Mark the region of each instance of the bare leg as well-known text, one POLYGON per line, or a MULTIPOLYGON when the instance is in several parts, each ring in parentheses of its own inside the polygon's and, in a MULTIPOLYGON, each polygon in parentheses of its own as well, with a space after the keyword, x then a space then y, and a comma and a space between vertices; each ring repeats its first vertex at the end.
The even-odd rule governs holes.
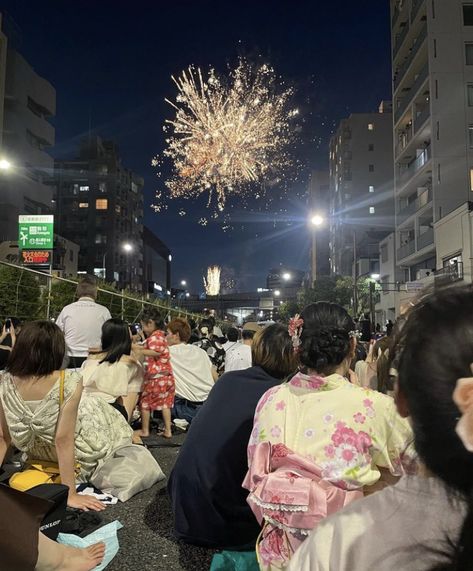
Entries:
POLYGON ((141 430, 135 432, 138 436, 147 437, 149 436, 150 432, 150 411, 146 409, 142 409, 141 412, 141 422, 142 426, 141 430))
POLYGON ((164 423, 164 431, 162 435, 167 438, 171 438, 172 437, 171 424, 171 410, 168 408, 163 408, 161 412, 162 412, 163 419, 164 423))
POLYGON ((39 532, 38 551, 38 560, 34 571, 89 571, 93 569, 102 562, 105 552, 105 545, 101 543, 96 544, 85 549, 74 548, 57 543, 45 536, 43 533, 39 532))
POLYGON ((137 393, 130 393, 124 397, 122 397, 123 406, 124 406, 127 412, 129 421, 132 419, 132 415, 138 401, 138 398, 139 394, 137 393))

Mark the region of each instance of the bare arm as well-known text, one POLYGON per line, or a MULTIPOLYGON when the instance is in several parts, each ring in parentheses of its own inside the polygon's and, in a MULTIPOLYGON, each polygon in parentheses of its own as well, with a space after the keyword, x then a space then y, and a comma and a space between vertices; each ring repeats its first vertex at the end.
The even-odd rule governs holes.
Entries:
POLYGON ((219 375, 216 368, 213 366, 212 365, 211 370, 212 376, 215 383, 218 380, 219 376, 219 375))
POLYGON ((9 447, 11 442, 11 438, 3 409, 2 404, 0 400, 0 465, 2 465, 4 461, 6 453, 9 447))
POLYGON ((75 431, 77 419, 78 409, 82 393, 82 383, 79 383, 76 390, 72 396, 63 406, 59 415, 55 439, 55 444, 62 484, 69 486, 68 503, 68 507, 83 509, 87 511, 90 509, 97 511, 104 509, 103 504, 91 496, 81 496, 76 493, 75 482, 75 431))

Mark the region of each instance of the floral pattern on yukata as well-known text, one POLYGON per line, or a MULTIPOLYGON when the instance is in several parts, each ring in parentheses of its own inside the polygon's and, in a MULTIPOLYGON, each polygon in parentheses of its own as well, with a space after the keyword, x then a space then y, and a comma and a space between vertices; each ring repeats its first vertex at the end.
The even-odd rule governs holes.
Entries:
POLYGON ((155 331, 146 340, 145 347, 159 354, 159 357, 146 357, 146 370, 140 402, 141 408, 147 410, 161 410, 164 408, 172 408, 174 403, 175 389, 175 383, 171 363, 169 348, 163 332, 159 331, 155 331))

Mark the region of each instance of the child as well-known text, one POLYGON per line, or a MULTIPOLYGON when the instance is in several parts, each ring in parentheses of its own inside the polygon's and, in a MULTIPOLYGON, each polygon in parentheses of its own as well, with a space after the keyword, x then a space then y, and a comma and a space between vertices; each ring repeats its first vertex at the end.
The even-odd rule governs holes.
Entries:
POLYGON ((143 332, 146 336, 144 346, 134 345, 134 350, 141 353, 146 359, 146 372, 140 401, 142 428, 136 434, 142 437, 150 437, 150 416, 152 411, 161 410, 164 422, 164 431, 157 434, 166 438, 171 438, 171 410, 174 403, 175 383, 170 360, 170 355, 164 332, 164 323, 158 309, 151 308, 144 312, 141 322, 143 332))

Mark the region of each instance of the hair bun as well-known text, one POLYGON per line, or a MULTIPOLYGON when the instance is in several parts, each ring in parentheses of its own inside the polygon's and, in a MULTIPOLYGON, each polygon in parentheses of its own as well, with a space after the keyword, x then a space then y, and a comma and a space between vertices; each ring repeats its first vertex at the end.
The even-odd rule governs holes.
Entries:
POLYGON ((341 364, 348 354, 350 347, 350 339, 348 331, 335 327, 331 328, 327 327, 309 327, 304 329, 301 336, 300 361, 306 366, 320 372, 329 367, 335 367, 341 364))

